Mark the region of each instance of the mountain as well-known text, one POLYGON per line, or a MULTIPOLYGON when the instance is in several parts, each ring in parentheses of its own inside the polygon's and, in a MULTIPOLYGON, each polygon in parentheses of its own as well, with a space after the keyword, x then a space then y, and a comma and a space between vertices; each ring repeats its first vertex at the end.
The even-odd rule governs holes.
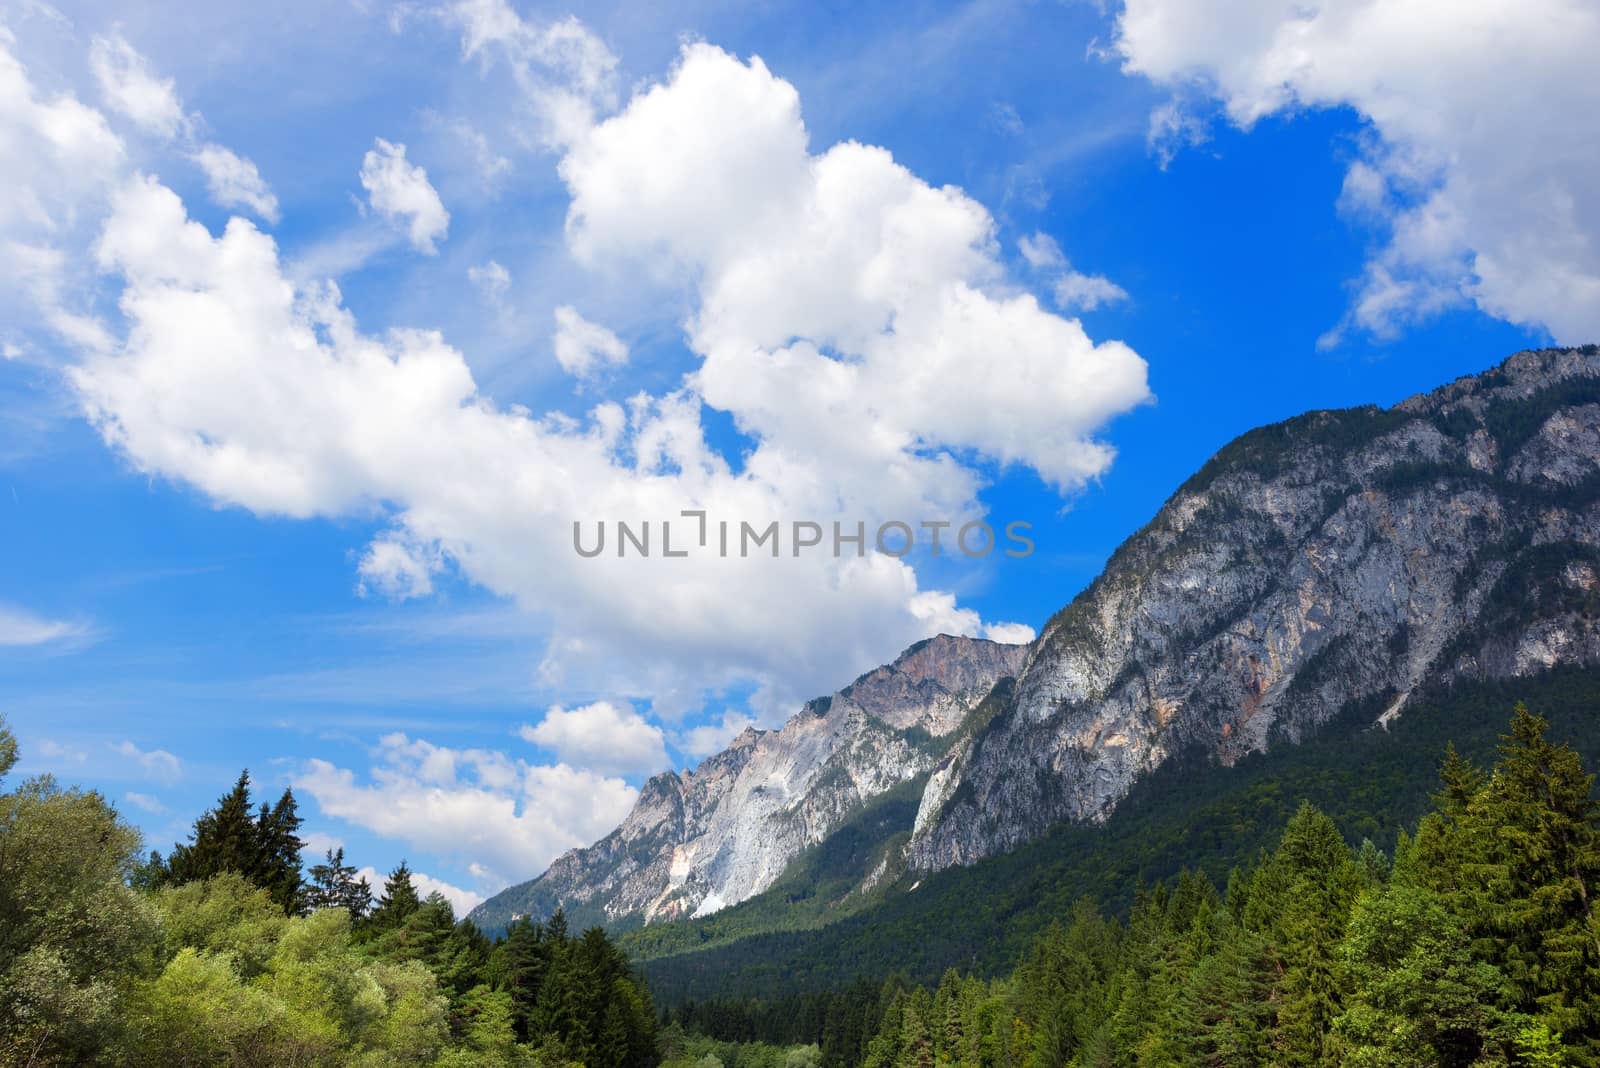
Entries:
MULTIPOLYGON (((1165 782, 1176 766, 1227 771, 1338 728, 1329 751, 1337 755, 1349 732, 1384 725, 1383 739, 1406 736, 1417 707, 1452 709, 1449 691, 1600 665, 1600 348, 1520 352, 1498 367, 1393 406, 1314 412, 1249 432, 1222 449, 1111 557, 1101 576, 1055 616, 1027 648, 940 637, 803 711, 779 732, 747 734, 693 772, 651 779, 625 824, 595 846, 564 855, 542 878, 504 892, 473 915, 488 926, 565 906, 576 920, 626 927, 664 919, 628 936, 630 951, 676 977, 727 974, 738 951, 787 962, 762 976, 834 974, 876 937, 873 922, 903 914, 913 940, 882 952, 902 956, 952 942, 949 911, 975 908, 972 896, 935 887, 985 886, 990 901, 1031 882, 1013 860, 1049 833, 1079 843, 1057 881, 1081 886, 1109 847, 1096 836, 1140 783, 1165 782), (813 934, 831 955, 825 964, 749 941, 831 924, 813 934), (942 876, 975 865, 974 885, 942 876)), ((1167 810, 1169 834, 1185 814, 1167 810)))
MULTIPOLYGON (((927 773, 949 746, 951 737, 997 682, 1018 672, 1026 646, 942 635, 915 644, 891 664, 875 669, 832 696, 811 701, 778 731, 746 730, 727 748, 690 771, 662 773, 648 780, 623 824, 592 847, 567 852, 536 879, 505 890, 474 910, 470 917, 485 927, 498 928, 523 915, 548 916, 561 906, 577 921, 621 926, 709 913, 767 890, 802 851, 822 841, 873 800, 927 773)), ((879 876, 888 872, 889 854, 885 851, 879 876)))
POLYGON ((901 971, 931 982, 950 966, 997 975, 1011 968, 1029 940, 1085 894, 1109 908, 1124 907, 1138 887, 1193 866, 1223 886, 1233 865, 1249 862, 1304 797, 1332 816, 1354 845, 1366 837, 1386 848, 1426 810, 1446 743, 1487 764, 1513 704, 1526 700, 1594 765, 1600 753, 1600 348, 1521 352, 1498 367, 1388 408, 1316 412, 1247 433, 1220 451, 1113 555, 1101 577, 1045 626, 1015 681, 997 687, 965 726, 922 790, 904 872, 867 901, 818 912, 800 892, 801 879, 838 880, 841 870, 810 858, 850 854, 830 839, 808 853, 771 890, 713 916, 628 932, 623 941, 664 1000, 809 992, 901 971))
MULTIPOLYGON (((887 976, 903 974, 918 982, 936 983, 949 967, 990 977, 1008 974, 1053 923, 1067 924, 1085 897, 1107 914, 1124 914, 1142 890, 1170 882, 1184 870, 1203 872, 1218 889, 1227 886, 1233 869, 1255 864, 1304 799, 1331 818, 1353 848, 1368 840, 1388 852, 1402 829, 1412 833, 1440 787, 1439 770, 1447 745, 1481 768, 1493 763, 1512 708, 1522 700, 1550 721, 1552 739, 1574 745, 1587 767, 1600 767, 1600 669, 1560 667, 1529 677, 1430 685, 1408 701, 1406 712, 1381 730, 1372 723, 1387 703, 1380 699, 1351 705, 1301 744, 1275 746, 1222 768, 1201 751, 1178 753, 1138 781, 1104 822, 1064 823, 1014 851, 934 872, 911 871, 859 908, 811 912, 790 883, 791 875, 830 877, 826 870, 788 873, 776 886, 748 901, 700 919, 652 925, 623 933, 619 940, 648 980, 659 1006, 731 997, 770 1000, 826 990, 842 990, 864 977, 875 991, 887 976)), ((820 852, 833 852, 841 831, 822 845, 820 852)))
POLYGON ((1221 450, 1113 555, 1102 575, 1048 623, 1030 649, 1009 701, 941 761, 924 792, 910 844, 910 866, 934 871, 1012 850, 1061 822, 1104 821, 1136 781, 1179 750, 1200 750, 1225 766, 1250 753, 1305 739, 1347 705, 1384 695, 1381 723, 1402 715, 1411 696, 1428 682, 1527 676, 1559 664, 1600 664, 1600 509, 1600 349, 1521 352, 1497 367, 1394 406, 1316 412, 1247 433, 1221 450))

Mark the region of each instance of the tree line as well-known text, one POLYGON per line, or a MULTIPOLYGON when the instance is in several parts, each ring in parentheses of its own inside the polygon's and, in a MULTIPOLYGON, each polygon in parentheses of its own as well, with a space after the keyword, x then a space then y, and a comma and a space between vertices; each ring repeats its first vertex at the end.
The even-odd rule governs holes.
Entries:
MULTIPOLYGON (((1488 769, 1446 749, 1431 810, 1386 853, 1368 840, 1353 848, 1326 814, 1303 803, 1271 845, 1217 883, 1195 869, 1137 890, 1124 917, 1083 899, 1046 927, 1003 979, 948 970, 936 984, 890 976, 788 999, 711 999, 679 1003, 658 1018, 645 985, 603 930, 571 934, 561 913, 542 925, 522 918, 495 940, 455 914, 443 896, 420 897, 403 862, 375 893, 336 849, 302 875, 294 797, 254 807, 245 775, 168 855, 140 858, 138 836, 99 795, 35 778, 0 796, 0 1063, 149 1065, 571 1065, 682 1068, 1175 1068, 1198 1065, 1513 1066, 1600 1068, 1600 824, 1590 776, 1574 749, 1550 741, 1547 722, 1519 705, 1488 769)), ((0 778, 16 763, 16 742, 0 723, 0 778)))

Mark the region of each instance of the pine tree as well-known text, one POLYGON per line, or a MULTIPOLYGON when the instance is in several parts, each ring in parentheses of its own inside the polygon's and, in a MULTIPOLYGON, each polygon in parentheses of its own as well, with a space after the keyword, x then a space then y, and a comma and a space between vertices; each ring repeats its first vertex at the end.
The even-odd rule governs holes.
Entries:
POLYGON ((566 942, 568 933, 568 926, 564 908, 558 908, 546 925, 547 939, 554 944, 561 945, 566 942))
POLYGON ((362 920, 368 915, 372 907, 372 894, 370 885, 364 876, 354 877, 352 867, 350 876, 342 881, 338 888, 338 895, 335 900, 336 905, 345 909, 353 921, 362 920))
POLYGON ((298 914, 305 910, 301 872, 301 852, 305 843, 297 836, 302 823, 292 791, 286 788, 277 803, 270 807, 263 803, 260 807, 256 823, 256 857, 253 872, 248 873, 256 883, 267 889, 274 900, 290 914, 298 914))
POLYGON ((549 955, 544 928, 526 916, 511 925, 497 955, 502 981, 512 997, 513 1019, 519 1035, 525 1042, 530 1037, 530 1025, 547 970, 549 955))
POLYGON ((907 1002, 904 1015, 902 1044, 896 1068, 933 1068, 935 1061, 932 1035, 927 1021, 932 1011, 932 1000, 925 988, 918 987, 911 995, 907 1002))
POLYGON ((900 1064, 906 1008, 906 997, 903 991, 895 990, 891 993, 886 989, 889 996, 877 1035, 870 1042, 863 1068, 896 1068, 900 1064))
POLYGON ((204 813, 196 820, 188 842, 175 845, 167 859, 168 882, 178 884, 205 879, 226 870, 249 876, 259 855, 256 825, 252 815, 248 770, 242 771, 232 790, 220 798, 215 808, 204 813))
POLYGON ((948 968, 943 975, 935 994, 932 1015, 935 1027, 933 1036, 936 1056, 943 1061, 955 1059, 960 1048, 962 1036, 962 1003, 961 999, 962 983, 959 975, 954 968, 948 968))
POLYGON ((1464 817, 1472 800, 1476 797, 1485 780, 1484 773, 1474 765, 1460 757, 1453 743, 1447 743, 1445 758, 1440 770, 1441 790, 1434 796, 1435 804, 1445 819, 1458 820, 1464 817))
POLYGON ((1518 984, 1551 1031, 1562 1033, 1570 1054, 1588 1061, 1600 1060, 1600 930, 1592 900, 1600 888, 1600 838, 1597 834, 1597 803, 1592 795, 1593 777, 1584 771, 1579 757, 1570 747, 1549 742, 1546 721, 1518 705, 1493 775, 1478 794, 1473 815, 1480 823, 1480 849, 1489 859, 1481 866, 1487 907, 1480 917, 1504 940, 1504 959, 1499 964, 1511 982, 1518 984))
POLYGON ((598 1042, 595 1046, 594 1068, 624 1068, 630 1061, 630 1047, 625 1005, 614 998, 606 1004, 598 1042))
POLYGON ((164 863, 154 853, 140 880, 150 885, 177 884, 208 879, 224 871, 236 872, 268 891, 274 901, 288 913, 295 914, 303 910, 300 853, 303 844, 297 834, 301 822, 291 790, 286 790, 275 806, 262 805, 253 816, 248 770, 241 773, 233 788, 195 822, 189 842, 176 844, 164 863))
POLYGON ((550 962, 530 1021, 530 1040, 537 1041, 546 1037, 559 1041, 570 1059, 584 1061, 587 1054, 585 1036, 582 1031, 570 942, 552 942, 550 946, 550 962))
POLYGON ((308 870, 310 881, 306 888, 305 897, 307 907, 314 910, 339 906, 345 880, 353 878, 355 869, 344 864, 344 852, 342 847, 326 850, 324 863, 311 866, 308 870))
POLYGON ((1214 952, 1199 961, 1185 986, 1184 997, 1195 1040, 1185 1048, 1193 1053, 1190 1063, 1229 1065, 1233 1068, 1272 1064, 1271 1041, 1275 1018, 1273 987, 1278 975, 1275 956, 1263 936, 1244 928, 1226 909, 1215 917, 1214 952))
POLYGON ((421 904, 411 878, 411 873, 406 861, 402 860, 386 879, 383 893, 369 918, 369 925, 376 931, 392 930, 401 927, 411 915, 419 909, 421 904))
POLYGON ((1277 1045, 1285 1065, 1310 1065, 1324 1061, 1327 1035, 1340 1010, 1338 977, 1333 956, 1363 881, 1349 849, 1330 819, 1305 802, 1286 826, 1280 845, 1254 878, 1245 910, 1246 925, 1267 935, 1277 951, 1283 968, 1277 1026, 1277 1045))

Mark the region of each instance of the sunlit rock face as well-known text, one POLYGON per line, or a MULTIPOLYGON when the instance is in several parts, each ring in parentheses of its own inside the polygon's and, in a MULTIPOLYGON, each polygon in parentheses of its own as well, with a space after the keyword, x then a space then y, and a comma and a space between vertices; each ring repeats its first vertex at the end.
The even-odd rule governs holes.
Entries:
POLYGON ((1462 379, 1394 407, 1313 413, 1244 435, 1226 447, 1118 550, 1099 579, 1048 624, 1030 649, 1011 696, 982 730, 964 738, 929 777, 910 847, 911 866, 932 869, 968 863, 1026 842, 1060 821, 1103 820, 1139 776, 1179 750, 1199 749, 1227 764, 1251 751, 1297 741, 1353 701, 1372 700, 1383 723, 1403 713, 1408 694, 1435 680, 1519 676, 1564 663, 1600 663, 1600 352, 1593 348, 1519 353, 1491 372, 1462 379))
POLYGON ((940 635, 915 645, 891 664, 873 670, 833 696, 813 701, 777 731, 746 730, 727 748, 691 771, 665 773, 648 780, 624 824, 595 845, 562 855, 540 878, 501 893, 474 913, 483 922, 499 925, 522 913, 541 917, 559 906, 585 909, 612 922, 632 918, 647 922, 712 912, 765 890, 801 850, 820 841, 866 802, 930 769, 949 746, 949 737, 1001 678, 1016 675, 1027 647, 940 635))

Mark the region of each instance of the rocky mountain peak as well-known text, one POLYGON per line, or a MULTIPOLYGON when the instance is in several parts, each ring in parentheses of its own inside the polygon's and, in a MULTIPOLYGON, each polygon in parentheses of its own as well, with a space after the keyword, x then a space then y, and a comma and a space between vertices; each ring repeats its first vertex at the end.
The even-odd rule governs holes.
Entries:
POLYGON ((1311 413, 1249 432, 1226 446, 1170 498, 1152 521, 1119 548, 1100 577, 1046 625, 1006 704, 980 733, 964 740, 927 785, 910 850, 912 865, 936 869, 1008 850, 1064 820, 1102 820, 1139 775, 1184 749, 1227 763, 1246 753, 1300 739, 1352 702, 1377 700, 1385 717, 1398 716, 1417 687, 1459 677, 1494 678, 1526 674, 1562 663, 1600 663, 1596 607, 1582 579, 1600 559, 1600 348, 1521 352, 1495 368, 1395 405, 1311 413))
POLYGON ((595 921, 655 920, 709 912, 747 898, 768 887, 801 850, 820 841, 873 798, 928 771, 946 748, 936 740, 951 733, 1000 680, 1019 671, 1028 647, 941 634, 917 643, 890 664, 868 671, 839 693, 809 702, 779 730, 748 728, 694 769, 660 774, 648 780, 624 823, 596 845, 564 854, 538 879, 504 891, 472 914, 482 923, 498 926, 519 915, 549 915, 558 906, 595 921))

